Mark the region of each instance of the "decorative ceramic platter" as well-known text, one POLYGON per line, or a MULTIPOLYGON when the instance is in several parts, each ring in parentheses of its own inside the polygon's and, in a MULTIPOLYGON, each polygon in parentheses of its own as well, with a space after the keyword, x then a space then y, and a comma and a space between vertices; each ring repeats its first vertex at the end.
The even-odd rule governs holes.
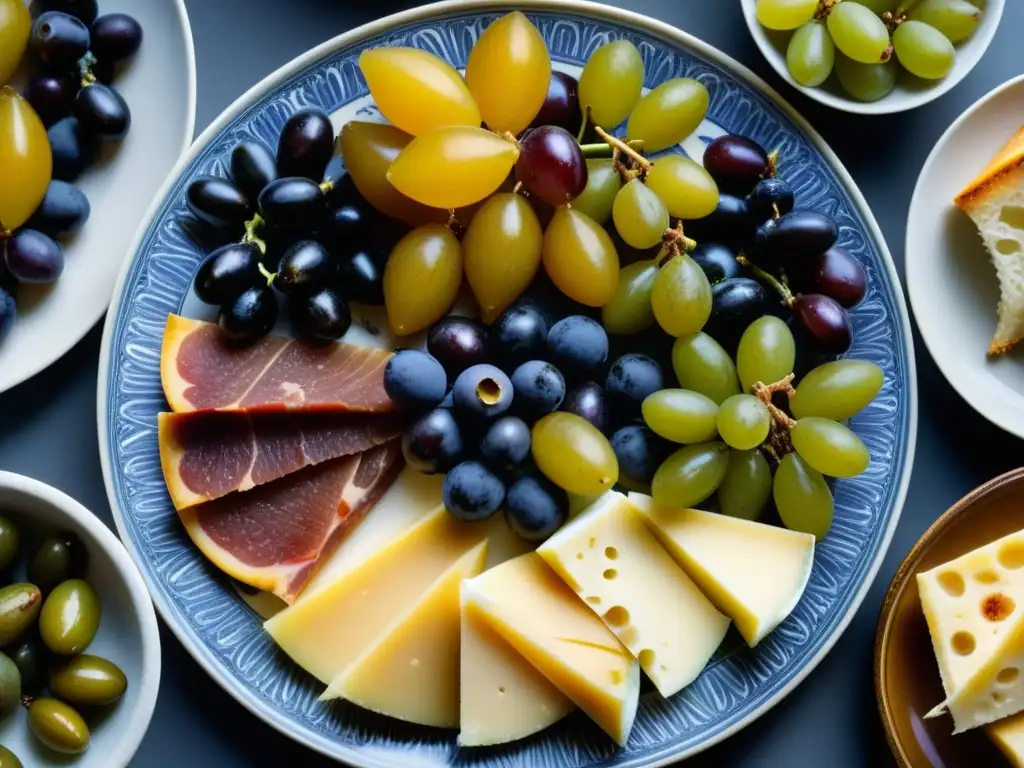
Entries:
POLYGON ((827 213, 840 224, 840 244, 865 265, 869 276, 869 294, 852 313, 856 337, 849 356, 877 363, 885 372, 885 385, 877 399, 850 424, 871 450, 872 464, 862 476, 836 484, 836 518, 830 534, 817 548, 813 573, 802 601, 782 626, 752 652, 731 634, 699 679, 671 700, 644 694, 628 746, 619 750, 579 713, 533 737, 501 748, 459 749, 454 732, 410 726, 343 704, 318 703, 321 687, 274 646, 256 615, 190 542, 165 491, 158 454, 156 416, 165 406, 159 375, 160 342, 168 313, 197 314, 189 283, 204 253, 191 235, 184 191, 195 176, 223 173, 231 150, 241 141, 254 138, 272 146, 288 116, 303 106, 321 107, 343 123, 368 104, 367 88, 356 63, 361 50, 384 45, 405 45, 426 49, 461 68, 479 32, 513 4, 487 1, 448 2, 394 16, 342 35, 289 64, 242 97, 207 130, 161 191, 125 265, 106 328, 99 386, 99 428, 105 477, 118 529, 148 582, 159 611, 200 664, 240 702, 285 734, 334 758, 361 766, 478 765, 652 766, 665 764, 707 748, 752 721, 791 691, 829 651, 857 609, 887 549, 905 497, 916 434, 916 387, 909 324, 896 273, 878 227, 853 181, 818 135, 762 81, 723 54, 678 30, 634 14, 594 4, 538 0, 516 3, 542 32, 557 68, 575 72, 597 46, 624 36, 636 44, 645 59, 647 88, 680 75, 699 79, 712 94, 708 118, 683 148, 699 160, 705 142, 725 132, 744 134, 780 152, 783 171, 795 189, 799 205, 827 213))

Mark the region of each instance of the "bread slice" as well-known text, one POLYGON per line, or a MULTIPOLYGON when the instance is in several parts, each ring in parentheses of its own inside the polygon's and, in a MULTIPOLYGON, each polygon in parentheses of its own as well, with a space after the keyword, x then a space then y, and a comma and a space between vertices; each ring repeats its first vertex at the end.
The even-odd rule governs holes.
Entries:
POLYGON ((997 153, 983 171, 954 200, 955 204, 968 214, 975 223, 989 252, 997 273, 1000 289, 997 327, 987 354, 995 356, 1007 352, 1024 337, 1024 125, 997 153))

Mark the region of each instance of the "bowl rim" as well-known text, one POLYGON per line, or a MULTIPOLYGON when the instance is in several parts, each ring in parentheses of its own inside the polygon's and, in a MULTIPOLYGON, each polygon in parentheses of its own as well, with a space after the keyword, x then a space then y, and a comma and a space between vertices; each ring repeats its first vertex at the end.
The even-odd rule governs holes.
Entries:
POLYGON ((802 85, 795 80, 785 66, 780 66, 768 51, 776 51, 756 17, 756 0, 741 0, 742 12, 749 31, 763 57, 777 74, 791 86, 815 101, 835 109, 853 114, 874 115, 892 114, 915 109, 941 97, 956 86, 975 68, 989 48, 1001 21, 1006 0, 986 0, 985 18, 974 35, 957 50, 965 50, 969 45, 971 50, 968 63, 959 74, 948 76, 931 87, 898 99, 889 99, 890 94, 874 102, 862 102, 849 97, 837 96, 819 87, 810 87, 802 85), (994 17, 993 21, 987 23, 987 17, 994 17))
POLYGON ((915 768, 896 734, 893 715, 888 698, 884 692, 884 682, 886 669, 885 652, 891 636, 892 622, 896 607, 910 582, 910 578, 924 556, 945 532, 978 502, 1007 486, 1024 481, 1024 466, 1002 474, 973 489, 953 504, 929 526, 902 560, 887 589, 879 615, 874 646, 874 680, 877 706, 890 750, 900 768, 915 768))
MULTIPOLYGON (((873 583, 894 535, 908 492, 917 440, 918 404, 916 362, 909 315, 900 280, 886 240, 862 192, 837 155, 807 119, 762 78, 740 62, 701 39, 667 23, 637 12, 586 0, 442 0, 374 20, 329 39, 292 59, 251 87, 211 122, 171 171, 139 227, 132 245, 126 254, 104 327, 99 366, 97 393, 97 425, 104 482, 118 532, 133 559, 141 557, 127 531, 118 502, 110 456, 110 436, 106 431, 112 345, 116 322, 115 309, 122 294, 136 254, 161 207, 184 169, 237 117, 268 92, 330 54, 386 32, 390 28, 466 13, 509 11, 564 13, 592 17, 638 30, 695 53, 719 65, 769 98, 803 133, 834 170, 877 245, 882 266, 893 288, 893 301, 906 348, 907 436, 904 470, 895 490, 893 509, 874 561, 866 568, 863 581, 855 591, 845 614, 837 623, 832 634, 787 684, 774 693, 755 711, 689 751, 664 757, 650 763, 650 768, 669 765, 710 748, 750 725, 788 696, 818 666, 848 628, 873 583)), ((244 708, 286 736, 316 752, 340 761, 338 756, 300 734, 291 733, 256 702, 239 693, 230 675, 223 673, 187 636, 173 608, 156 589, 151 598, 172 632, 202 669, 244 708)))
POLYGON ((143 740, 153 715, 158 695, 162 664, 160 636, 154 606, 140 571, 122 543, 107 526, 86 507, 65 493, 36 479, 6 471, 0 471, 0 491, 9 490, 30 496, 57 510, 87 532, 112 561, 128 591, 133 612, 137 619, 141 646, 142 676, 135 684, 139 691, 138 701, 130 712, 116 713, 115 719, 124 719, 123 733, 112 753, 105 756, 111 766, 127 766, 143 740))

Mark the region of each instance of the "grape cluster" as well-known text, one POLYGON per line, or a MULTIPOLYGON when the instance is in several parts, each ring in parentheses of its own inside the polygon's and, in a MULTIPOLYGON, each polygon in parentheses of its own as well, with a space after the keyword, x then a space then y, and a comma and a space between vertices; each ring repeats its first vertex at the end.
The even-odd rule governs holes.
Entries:
POLYGON ((852 98, 869 102, 881 99, 894 88, 898 75, 897 63, 910 74, 926 80, 940 80, 948 75, 955 61, 955 44, 963 42, 973 34, 982 14, 980 5, 968 0, 822 0, 758 0, 756 8, 758 21, 766 28, 774 30, 795 30, 788 44, 786 58, 789 72, 799 84, 809 87, 823 85, 834 69, 840 85, 852 98))

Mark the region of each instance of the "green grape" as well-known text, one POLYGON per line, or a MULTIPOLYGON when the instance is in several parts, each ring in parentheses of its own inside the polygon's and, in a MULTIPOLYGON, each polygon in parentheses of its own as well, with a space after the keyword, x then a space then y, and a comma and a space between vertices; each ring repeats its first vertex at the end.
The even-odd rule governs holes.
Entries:
POLYGON ((588 59, 579 80, 578 99, 581 109, 590 106, 592 123, 608 129, 616 127, 630 114, 640 98, 644 79, 644 62, 636 46, 627 40, 619 40, 600 46, 588 59))
POLYGON ((728 468, 717 493, 719 508, 724 515, 755 521, 760 515, 771 494, 772 478, 770 468, 766 459, 758 450, 734 450, 730 451, 728 468))
POLYGON ((813 20, 803 25, 793 35, 787 47, 787 67, 793 78, 800 84, 807 87, 819 86, 827 79, 833 68, 835 57, 835 46, 824 23, 813 20))
POLYGON ((868 8, 873 12, 880 17, 886 12, 895 12, 901 0, 858 0, 856 1, 868 8))
POLYGON ((818 6, 818 0, 757 0, 756 13, 759 23, 766 28, 774 30, 794 30, 812 18, 818 6))
POLYGON ((638 179, 633 179, 620 189, 614 200, 612 214, 616 229, 627 245, 639 250, 646 250, 659 244, 665 231, 669 226, 669 214, 664 204, 657 195, 638 179))
POLYGON ((845 0, 832 8, 827 19, 827 28, 837 48, 852 59, 864 63, 875 63, 887 60, 891 52, 889 32, 884 22, 866 6, 845 0))
POLYGON ((710 316, 712 305, 711 287, 703 270, 687 254, 674 257, 661 268, 655 280, 651 298, 653 311, 658 324, 670 335, 679 337, 700 331, 710 316))
POLYGON ((651 295, 654 283, 659 271, 655 262, 651 260, 642 260, 621 268, 617 290, 611 301, 602 307, 602 324, 608 333, 625 335, 639 333, 654 325, 655 319, 651 302, 651 295))
POLYGON ((840 83, 845 91, 852 97, 860 101, 869 102, 877 101, 890 93, 895 86, 899 71, 897 62, 891 59, 887 62, 875 64, 862 64, 840 54, 836 55, 835 70, 840 83))
POLYGON ((795 418, 820 417, 840 421, 851 417, 867 406, 877 395, 883 385, 883 374, 881 369, 873 363, 855 360, 839 360, 824 364, 814 369, 803 378, 789 402, 790 408, 795 418))
POLYGON ((611 218, 614 202, 622 184, 621 176, 613 166, 612 160, 608 159, 587 159, 588 179, 587 184, 583 192, 572 201, 573 208, 586 214, 603 226, 611 218))
POLYGON ((827 484, 821 473, 811 468, 794 452, 783 457, 776 471, 773 486, 773 495, 780 517, 788 529, 813 534, 819 541, 829 532, 833 517, 833 499, 827 484))
POLYGON ((823 474, 834 477, 853 477, 863 472, 871 461, 868 450, 861 440, 845 426, 835 421, 818 417, 808 417, 797 421, 790 431, 790 436, 794 448, 804 461, 813 468, 823 474))
POLYGON ((555 412, 542 417, 533 427, 531 435, 531 452, 539 470, 556 485, 571 493, 582 494, 592 494, 611 489, 618 479, 619 470, 616 456, 607 438, 585 419, 574 414, 563 412, 555 412))
POLYGON ((627 126, 627 138, 644 140, 644 151, 650 153, 657 152, 680 143, 698 127, 706 115, 709 103, 709 95, 705 86, 696 80, 688 78, 676 78, 663 83, 642 97, 630 116, 627 126))
MULTIPOLYGON (((702 166, 687 157, 673 154, 658 158, 645 177, 646 185, 661 199, 671 216, 688 220, 703 218, 715 210, 719 201, 719 190, 714 180, 702 166)), ((578 205, 578 199, 573 204, 578 205)))
POLYGON ((981 10, 966 0, 922 0, 913 6, 907 14, 908 19, 923 22, 930 25, 939 31, 952 43, 962 42, 971 36, 977 27, 982 14, 981 10))
POLYGON ((733 448, 741 450, 753 449, 761 445, 768 436, 771 424, 771 415, 766 405, 759 399, 751 395, 739 394, 729 398, 722 403, 718 411, 717 424, 719 434, 724 442, 733 448))
POLYGON ((741 337, 736 356, 737 370, 743 392, 750 392, 753 385, 757 382, 769 384, 779 381, 793 372, 796 349, 794 338, 789 328, 784 321, 774 316, 763 316, 750 325, 741 337))
POLYGON ((715 439, 718 435, 717 419, 719 407, 713 400, 698 392, 682 389, 664 389, 649 395, 642 404, 643 418, 650 429, 662 437, 674 442, 684 444, 702 443, 715 439))
POLYGON ((893 34, 893 44, 902 66, 912 74, 925 79, 942 79, 949 73, 955 62, 955 50, 951 42, 937 29, 920 21, 906 21, 897 28, 893 34))
POLYGON ((692 507, 710 497, 720 486, 729 465, 729 448, 719 440, 686 446, 671 454, 656 471, 652 483, 652 496, 657 504, 672 507, 692 507))
POLYGON ((681 387, 704 395, 718 405, 731 396, 740 393, 739 383, 735 366, 731 357, 717 341, 703 331, 679 337, 674 343, 672 351, 673 368, 681 387))

